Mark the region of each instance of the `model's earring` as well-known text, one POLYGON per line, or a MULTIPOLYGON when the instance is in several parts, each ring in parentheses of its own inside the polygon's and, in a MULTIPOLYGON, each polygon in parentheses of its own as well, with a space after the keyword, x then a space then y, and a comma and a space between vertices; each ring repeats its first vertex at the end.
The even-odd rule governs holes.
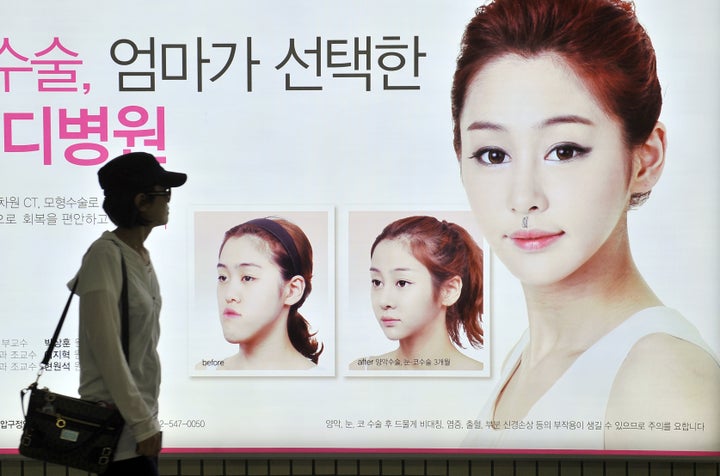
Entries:
POLYGON ((528 227, 528 219, 529 217, 527 215, 522 218, 522 225, 521 225, 523 229, 527 229, 528 227))

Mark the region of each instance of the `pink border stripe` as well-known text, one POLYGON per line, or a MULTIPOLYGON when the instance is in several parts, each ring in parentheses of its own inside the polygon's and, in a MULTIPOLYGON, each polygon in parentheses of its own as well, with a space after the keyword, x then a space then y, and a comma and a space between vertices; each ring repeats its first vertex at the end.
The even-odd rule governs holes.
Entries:
POLYGON ((665 457, 698 457, 705 458, 720 457, 720 451, 679 451, 585 450, 545 449, 492 449, 480 448, 476 449, 438 448, 276 448, 262 447, 252 448, 169 448, 163 449, 163 454, 319 454, 376 454, 415 455, 420 454, 469 456, 478 455, 568 455, 605 456, 642 456, 665 457))
MULTIPOLYGON (((480 448, 476 449, 436 448, 313 448, 291 447, 284 448, 254 447, 201 448, 163 448, 163 455, 188 455, 193 454, 202 455, 217 454, 230 455, 237 454, 241 455, 254 454, 307 454, 311 455, 336 454, 359 455, 372 454, 415 455, 419 454, 468 456, 479 455, 513 455, 522 456, 526 455, 621 456, 679 457, 710 458, 720 458, 720 451, 668 451, 612 450, 576 450, 554 449, 488 449, 480 448)), ((18 450, 14 448, 0 448, 0 454, 9 455, 19 455, 18 450)))

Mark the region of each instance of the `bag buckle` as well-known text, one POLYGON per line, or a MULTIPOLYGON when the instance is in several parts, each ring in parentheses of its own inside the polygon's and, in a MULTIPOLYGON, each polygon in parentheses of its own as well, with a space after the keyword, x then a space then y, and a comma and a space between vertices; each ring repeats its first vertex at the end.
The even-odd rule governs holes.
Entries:
POLYGON ((62 429, 66 427, 67 423, 65 419, 60 415, 58 413, 56 421, 56 427, 60 429, 62 429))

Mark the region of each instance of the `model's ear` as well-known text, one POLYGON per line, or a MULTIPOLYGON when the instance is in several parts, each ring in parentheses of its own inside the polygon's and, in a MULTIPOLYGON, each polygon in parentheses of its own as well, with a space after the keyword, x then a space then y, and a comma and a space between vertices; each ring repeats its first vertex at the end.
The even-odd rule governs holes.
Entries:
POLYGON ((635 148, 633 156, 633 169, 630 184, 630 192, 634 195, 640 195, 648 193, 658 181, 662 173, 665 162, 665 156, 667 144, 666 130, 665 125, 658 121, 647 140, 642 144, 635 148))
POLYGON ((453 305, 459 298, 461 294, 462 286, 462 280, 460 276, 455 276, 445 282, 442 286, 440 292, 440 304, 449 307, 453 305))
POLYGON ((304 293, 305 287, 305 281, 303 277, 299 275, 296 275, 289 280, 285 285, 284 290, 285 293, 284 298, 284 303, 291 306, 299 302, 302 297, 304 293))

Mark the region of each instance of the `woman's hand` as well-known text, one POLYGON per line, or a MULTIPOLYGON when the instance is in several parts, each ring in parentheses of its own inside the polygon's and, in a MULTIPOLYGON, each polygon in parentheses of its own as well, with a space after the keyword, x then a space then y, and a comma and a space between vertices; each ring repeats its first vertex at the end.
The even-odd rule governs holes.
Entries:
POLYGON ((150 457, 157 457, 162 449, 162 432, 158 432, 152 436, 138 443, 136 448, 136 452, 140 455, 150 457))

